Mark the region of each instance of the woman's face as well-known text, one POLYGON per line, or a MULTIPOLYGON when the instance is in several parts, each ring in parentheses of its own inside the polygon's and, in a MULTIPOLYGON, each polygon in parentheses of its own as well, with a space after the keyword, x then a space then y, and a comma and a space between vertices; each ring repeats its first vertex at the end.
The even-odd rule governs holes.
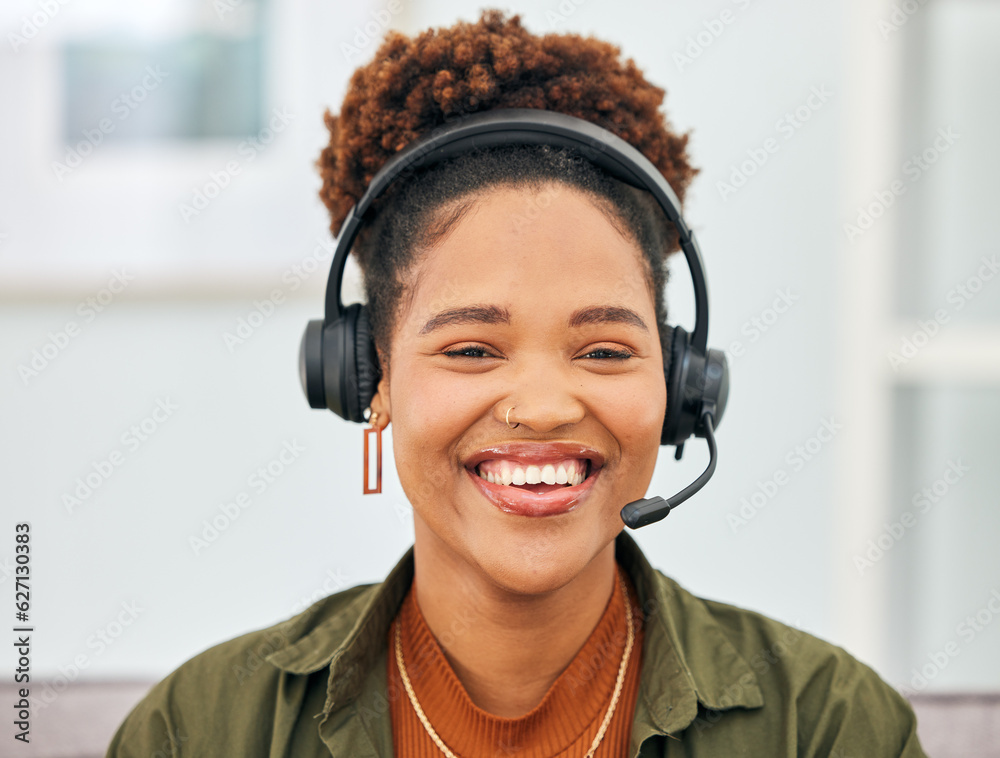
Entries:
POLYGON ((496 188, 479 193, 472 208, 416 263, 410 274, 411 295, 393 328, 390 374, 379 387, 379 404, 391 417, 395 460, 402 486, 414 510, 418 550, 451 562, 460 561, 512 592, 533 593, 559 588, 576 576, 624 528, 619 513, 624 504, 644 496, 655 466, 667 395, 653 297, 648 287, 640 248, 609 221, 588 194, 552 181, 539 190, 496 188))

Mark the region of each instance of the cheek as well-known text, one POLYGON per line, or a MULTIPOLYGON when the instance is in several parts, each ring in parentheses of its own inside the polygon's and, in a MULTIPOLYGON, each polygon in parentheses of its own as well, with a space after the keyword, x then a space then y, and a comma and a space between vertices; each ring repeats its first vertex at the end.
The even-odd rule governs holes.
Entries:
POLYGON ((401 367, 406 380, 391 387, 392 417, 396 431, 403 431, 408 435, 434 441, 435 445, 443 438, 459 436, 462 430, 467 428, 473 419, 484 412, 484 404, 488 404, 484 387, 465 376, 424 368, 414 364, 408 367, 401 367))
POLYGON ((450 377, 439 372, 422 370, 415 364, 403 365, 401 361, 399 376, 407 379, 392 384, 390 390, 393 431, 393 449, 399 478, 411 501, 439 498, 444 491, 452 487, 456 463, 455 444, 484 413, 489 413, 489 403, 471 382, 462 382, 460 376, 450 377))
POLYGON ((624 391, 619 387, 614 388, 596 401, 594 407, 599 409, 601 422, 609 429, 620 445, 624 456, 626 467, 637 472, 652 471, 658 454, 666 406, 666 384, 661 370, 648 374, 624 391))

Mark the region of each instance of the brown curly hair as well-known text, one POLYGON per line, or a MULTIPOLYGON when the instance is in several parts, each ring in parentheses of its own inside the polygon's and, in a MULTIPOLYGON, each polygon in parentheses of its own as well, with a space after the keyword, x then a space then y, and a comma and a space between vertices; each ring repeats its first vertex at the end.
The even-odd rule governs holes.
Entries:
MULTIPOLYGON (((372 61, 354 71, 339 116, 326 111, 324 118, 331 136, 317 163, 323 183, 319 195, 331 214, 331 232, 336 236, 351 207, 359 200, 373 177, 393 154, 443 124, 470 113, 499 108, 532 108, 558 111, 599 124, 636 147, 660 170, 681 201, 697 170, 690 165, 686 153, 688 135, 673 132, 659 108, 666 92, 645 79, 631 58, 622 63, 618 46, 578 34, 533 35, 522 26, 519 14, 507 19, 501 10, 485 9, 476 23, 459 22, 448 28, 429 29, 412 38, 394 31, 389 31, 372 61)), ((405 287, 397 278, 412 259, 403 249, 424 242, 434 205, 468 191, 489 183, 516 182, 511 167, 500 170, 479 168, 479 181, 449 181, 451 192, 439 187, 437 202, 411 202, 409 228, 398 226, 392 231, 365 228, 353 247, 363 271, 376 343, 388 357, 388 333, 405 287), (373 250, 385 256, 385 246, 370 242, 373 234, 399 250, 388 263, 370 260, 373 250)), ((638 229, 639 220, 629 220, 626 207, 644 203, 616 180, 562 176, 569 173, 567 161, 553 160, 563 166, 546 172, 609 199, 640 242, 651 231, 638 229)), ((667 254, 678 249, 679 239, 673 226, 663 221, 663 231, 645 247, 652 266, 650 284, 657 289, 658 310, 666 317, 661 298, 666 271, 656 274, 667 254)), ((376 219, 389 214, 381 211, 390 206, 398 218, 401 189, 393 188, 375 202, 376 219)), ((529 162, 519 161, 519 166, 537 174, 529 162)), ((418 177, 401 184, 425 181, 418 177)))

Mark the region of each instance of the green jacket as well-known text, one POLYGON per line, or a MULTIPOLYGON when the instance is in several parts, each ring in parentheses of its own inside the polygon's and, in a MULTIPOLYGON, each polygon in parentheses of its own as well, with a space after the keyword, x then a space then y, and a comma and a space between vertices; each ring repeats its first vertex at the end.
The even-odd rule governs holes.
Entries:
MULTIPOLYGON (((925 756, 916 736, 914 714, 906 701, 871 670, 838 647, 753 612, 693 596, 650 565, 632 538, 624 530, 616 540, 616 557, 634 581, 646 618, 642 667, 629 756, 709 757, 726 756, 865 758, 925 756)), ((156 685, 125 719, 109 747, 107 756, 282 756, 359 758, 394 755, 387 693, 387 631, 413 577, 412 547, 380 584, 360 586, 328 596, 286 622, 221 643, 192 658, 156 685)))

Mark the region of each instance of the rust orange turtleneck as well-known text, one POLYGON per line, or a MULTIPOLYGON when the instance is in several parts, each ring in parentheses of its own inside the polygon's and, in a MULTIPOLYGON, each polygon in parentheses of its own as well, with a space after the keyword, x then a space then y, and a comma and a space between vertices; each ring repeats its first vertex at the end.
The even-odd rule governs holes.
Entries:
MULTIPOLYGON (((502 718, 486 712, 472 702, 430 630, 418 606, 413 583, 388 633, 388 679, 393 739, 396 755, 408 758, 439 758, 442 754, 419 719, 404 688, 394 654, 395 625, 400 624, 403 660, 416 696, 429 721, 448 748, 460 758, 515 754, 522 758, 583 758, 589 749, 610 705, 627 636, 624 600, 616 578, 615 589, 595 630, 535 708, 518 718, 502 718)), ((635 639, 618 704, 594 758, 617 758, 628 753, 641 667, 643 628, 637 596, 628 575, 616 564, 617 573, 625 580, 633 610, 635 639)))

